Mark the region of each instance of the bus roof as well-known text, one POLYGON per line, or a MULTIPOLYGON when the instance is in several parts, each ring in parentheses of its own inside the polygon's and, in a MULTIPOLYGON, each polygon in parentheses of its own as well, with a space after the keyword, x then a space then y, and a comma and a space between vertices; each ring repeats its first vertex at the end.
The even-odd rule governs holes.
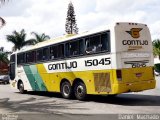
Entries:
MULTIPOLYGON (((84 37, 88 35, 93 35, 91 34, 99 33, 110 30, 111 29, 105 29, 99 28, 99 30, 97 29, 91 31, 87 31, 80 34, 72 34, 66 35, 59 37, 51 39, 41 42, 38 43, 34 45, 28 46, 24 48, 23 48, 19 51, 13 52, 15 53, 19 53, 27 51, 36 49, 50 45, 59 43, 74 39, 84 37)), ((106 28, 108 28, 107 26, 106 28)))
POLYGON ((137 24, 135 25, 139 24, 147 26, 146 25, 146 24, 137 23, 125 22, 118 22, 115 24, 116 23, 109 25, 103 26, 99 28, 94 29, 90 31, 82 32, 84 33, 79 34, 71 35, 73 34, 67 35, 66 35, 59 37, 47 40, 43 42, 41 42, 35 45, 30 46, 23 48, 19 51, 14 52, 14 53, 18 53, 27 51, 36 49, 50 45, 59 43, 63 42, 77 38, 86 37, 84 36, 91 35, 97 33, 99 33, 110 30, 114 29, 115 26, 127 24, 129 25, 132 24, 137 24))

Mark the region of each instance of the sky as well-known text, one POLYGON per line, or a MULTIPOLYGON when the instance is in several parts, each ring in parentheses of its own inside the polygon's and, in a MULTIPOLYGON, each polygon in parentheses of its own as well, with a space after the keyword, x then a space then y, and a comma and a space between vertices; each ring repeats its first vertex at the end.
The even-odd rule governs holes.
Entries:
POLYGON ((13 44, 7 42, 6 35, 10 35, 15 30, 19 32, 20 30, 25 29, 27 35, 27 39, 32 38, 31 33, 32 31, 39 33, 39 34, 44 33, 48 35, 53 38, 66 34, 65 31, 65 25, 68 5, 70 1, 73 3, 77 22, 77 26, 79 29, 79 33, 80 33, 94 29, 117 22, 132 22, 143 23, 147 24, 150 30, 151 34, 152 40, 155 39, 160 38, 160 14, 159 16, 160 8, 160 0, 17 0, 11 0, 5 4, 0 6, 0 16, 4 18, 7 22, 5 26, 0 29, 0 48, 1 46, 5 47, 5 50, 11 50, 13 44))

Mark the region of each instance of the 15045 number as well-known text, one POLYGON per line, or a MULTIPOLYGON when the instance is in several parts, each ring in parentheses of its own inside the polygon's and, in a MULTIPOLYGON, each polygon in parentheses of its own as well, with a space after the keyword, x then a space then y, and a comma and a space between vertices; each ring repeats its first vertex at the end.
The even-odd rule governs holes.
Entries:
POLYGON ((111 64, 111 62, 110 58, 103 58, 100 60, 96 59, 90 60, 85 60, 85 65, 86 67, 93 66, 103 65, 107 65, 111 64))

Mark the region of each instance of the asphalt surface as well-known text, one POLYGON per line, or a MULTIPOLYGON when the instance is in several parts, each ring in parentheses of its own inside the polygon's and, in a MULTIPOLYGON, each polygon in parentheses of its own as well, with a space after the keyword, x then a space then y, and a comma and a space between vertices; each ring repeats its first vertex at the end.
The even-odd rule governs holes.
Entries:
POLYGON ((67 119, 72 120, 94 120, 101 119, 108 120, 113 120, 125 118, 125 117, 120 115, 130 114, 134 114, 136 115, 131 117, 137 119, 137 115, 146 114, 153 114, 158 115, 160 120, 160 77, 156 77, 157 83, 156 89, 144 91, 136 93, 132 93, 122 94, 112 98, 111 97, 103 96, 89 96, 87 100, 85 101, 81 101, 73 99, 71 100, 63 99, 60 94, 56 93, 36 92, 29 92, 26 94, 21 94, 16 90, 11 89, 10 85, 0 85, 0 113, 3 115, 0 115, 0 120, 5 120, 6 117, 9 120, 13 119, 18 120, 50 120, 54 119, 67 120, 67 119))

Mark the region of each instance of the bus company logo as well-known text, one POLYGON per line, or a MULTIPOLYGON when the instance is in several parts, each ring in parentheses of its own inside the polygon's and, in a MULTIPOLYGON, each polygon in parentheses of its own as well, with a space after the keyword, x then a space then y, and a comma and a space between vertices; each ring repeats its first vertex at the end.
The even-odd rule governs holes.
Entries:
POLYGON ((131 29, 129 30, 131 31, 125 31, 128 33, 134 38, 139 38, 140 36, 140 30, 141 32, 142 28, 133 28, 131 29))

